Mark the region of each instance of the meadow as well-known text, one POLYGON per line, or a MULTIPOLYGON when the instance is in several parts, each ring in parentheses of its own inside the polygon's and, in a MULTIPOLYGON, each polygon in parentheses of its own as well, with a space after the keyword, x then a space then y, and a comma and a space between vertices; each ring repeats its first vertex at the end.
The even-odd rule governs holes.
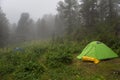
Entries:
MULTIPOLYGON (((1 48, 0 51, 0 80, 120 80, 120 58, 118 58, 107 60, 102 61, 98 64, 95 64, 91 62, 84 62, 76 58, 82 51, 84 48, 84 47, 90 42, 85 40, 80 42, 64 41, 55 42, 49 41, 38 41, 28 42, 21 45, 16 45, 12 47, 1 48)), ((119 49, 115 49, 113 46, 111 47, 118 55, 120 54, 120 50, 119 49)))

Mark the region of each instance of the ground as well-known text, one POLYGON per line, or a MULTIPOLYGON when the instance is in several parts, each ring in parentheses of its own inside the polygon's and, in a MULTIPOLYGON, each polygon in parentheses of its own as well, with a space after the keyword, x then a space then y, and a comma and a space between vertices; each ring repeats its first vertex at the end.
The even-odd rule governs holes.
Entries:
POLYGON ((117 58, 106 60, 99 61, 101 62, 97 64, 95 64, 92 62, 85 62, 80 60, 76 58, 81 52, 85 46, 86 44, 84 45, 80 43, 71 42, 63 43, 58 43, 54 44, 49 42, 36 42, 34 43, 29 43, 31 44, 26 43, 21 46, 17 47, 18 48, 17 51, 15 47, 7 48, 0 49, 0 80, 120 80, 120 59, 119 57, 117 58))

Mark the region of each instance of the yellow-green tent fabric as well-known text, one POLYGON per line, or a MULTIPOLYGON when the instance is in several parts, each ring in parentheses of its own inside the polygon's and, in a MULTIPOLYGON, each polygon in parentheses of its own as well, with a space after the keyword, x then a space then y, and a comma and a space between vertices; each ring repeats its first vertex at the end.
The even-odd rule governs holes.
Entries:
POLYGON ((115 52, 111 51, 113 50, 111 49, 104 44, 104 43, 98 41, 94 41, 90 43, 84 48, 84 49, 81 54, 77 56, 78 59, 82 59, 83 56, 86 56, 95 58, 99 60, 107 59, 119 57, 118 56, 115 52))

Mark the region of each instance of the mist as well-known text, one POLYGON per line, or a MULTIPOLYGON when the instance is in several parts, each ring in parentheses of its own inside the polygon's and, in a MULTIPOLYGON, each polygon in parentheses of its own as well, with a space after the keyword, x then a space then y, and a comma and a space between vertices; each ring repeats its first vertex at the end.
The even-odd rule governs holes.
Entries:
POLYGON ((115 1, 111 2, 111 0, 104 1, 95 1, 91 2, 89 1, 85 2, 84 0, 51 0, 53 1, 47 0, 42 1, 38 0, 23 0, 18 1, 14 0, 4 0, 6 1, 2 1, 1 5, 0 14, 0 30, 1 34, 0 37, 1 41, 0 42, 1 46, 5 46, 9 44, 15 44, 27 42, 37 40, 35 41, 42 40, 49 40, 54 39, 58 40, 58 39, 62 40, 66 39, 76 41, 80 41, 90 37, 91 39, 95 39, 103 41, 107 41, 110 38, 114 38, 112 37, 119 38, 120 36, 120 21, 119 23, 120 17, 120 10, 119 1, 115 1), (86 4, 90 3, 90 5, 86 4))
POLYGON ((11 23, 17 23, 19 19, 22 12, 28 12, 30 14, 31 18, 35 20, 36 22, 38 18, 40 18, 45 14, 55 14, 57 13, 56 8, 57 10, 57 2, 61 0, 51 0, 53 1, 47 0, 3 0, 2 3, 2 8, 4 12, 5 14, 6 12, 6 17, 8 18, 11 23))
POLYGON ((0 0, 0 80, 120 80, 120 0, 0 0))

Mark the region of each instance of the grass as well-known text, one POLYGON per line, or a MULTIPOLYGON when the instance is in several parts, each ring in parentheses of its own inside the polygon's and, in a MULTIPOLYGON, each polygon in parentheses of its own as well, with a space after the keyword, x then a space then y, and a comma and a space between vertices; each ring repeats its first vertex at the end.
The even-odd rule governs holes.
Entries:
POLYGON ((93 63, 89 62, 83 62, 77 59, 76 57, 83 49, 87 43, 79 42, 81 43, 75 42, 71 42, 53 43, 45 41, 44 42, 42 41, 38 42, 25 43, 22 45, 18 47, 21 48, 17 50, 14 48, 13 47, 9 48, 0 49, 0 80, 120 80, 120 58, 113 59, 104 61, 102 61, 98 64, 97 65, 93 63))

